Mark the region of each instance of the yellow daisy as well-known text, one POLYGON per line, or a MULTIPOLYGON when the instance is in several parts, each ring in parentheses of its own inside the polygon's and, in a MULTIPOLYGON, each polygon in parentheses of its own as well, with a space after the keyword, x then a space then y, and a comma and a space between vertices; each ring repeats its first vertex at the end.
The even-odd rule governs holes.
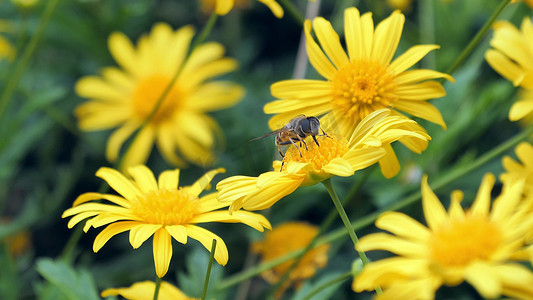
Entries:
POLYGON ((520 162, 515 161, 515 160, 508 156, 505 156, 502 160, 503 166, 506 172, 500 175, 500 179, 504 184, 512 181, 517 179, 521 179, 525 180, 524 193, 527 196, 533 196, 533 146, 526 142, 521 142, 515 149, 516 154, 520 162))
POLYGON ((422 179, 422 202, 424 214, 428 228, 403 213, 395 212, 387 212, 378 218, 375 225, 394 234, 377 233, 362 237, 357 246, 358 251, 385 250, 399 255, 370 263, 355 277, 352 288, 357 292, 373 290, 377 286, 384 288, 383 298, 396 299, 434 299, 436 290, 442 285, 455 286, 465 281, 472 285, 484 298, 496 298, 504 295, 514 298, 533 299, 533 274, 529 268, 517 262, 513 262, 514 255, 523 248, 526 236, 533 226, 533 218, 525 205, 521 205, 524 181, 516 181, 507 183, 499 197, 495 200, 491 208, 491 191, 495 180, 493 175, 489 174, 485 176, 470 210, 464 211, 460 204, 463 195, 459 190, 452 193, 450 208, 447 212, 427 183, 427 176, 422 179))
POLYGON ((274 171, 263 173, 259 177, 235 176, 224 179, 217 186, 219 200, 230 204, 229 211, 235 211, 241 208, 248 210, 259 210, 268 208, 285 196, 291 193, 299 187, 312 185, 334 176, 352 176, 355 171, 363 169, 379 161, 386 153, 390 143, 401 138, 410 138, 413 144, 427 142, 427 134, 410 130, 410 126, 416 122, 399 116, 390 116, 390 110, 382 109, 368 115, 358 126, 349 140, 339 137, 316 136, 320 146, 317 146, 309 136, 307 140, 308 150, 301 150, 291 145, 285 154, 283 166, 281 161, 273 161, 274 171))
POLYGON ((77 94, 91 100, 79 106, 75 111, 81 130, 92 131, 119 127, 110 137, 107 145, 106 156, 109 161, 115 161, 124 142, 138 129, 149 114, 176 72, 184 64, 182 71, 156 113, 132 145, 123 162, 124 168, 146 162, 155 141, 164 158, 177 166, 185 166, 183 158, 198 165, 210 165, 214 159, 213 150, 215 143, 215 133, 221 135, 217 123, 205 113, 234 105, 243 97, 244 91, 242 87, 231 82, 219 81, 205 82, 213 77, 230 72, 236 68, 237 64, 235 60, 223 57, 224 49, 221 44, 210 42, 198 46, 191 54, 188 60, 184 62, 194 31, 192 27, 186 26, 174 32, 168 24, 159 23, 154 26, 150 34, 141 37, 136 49, 124 34, 116 32, 109 37, 109 50, 121 68, 109 67, 102 70, 101 76, 87 76, 79 80, 75 88, 77 94))
MULTIPOLYGON (((281 257, 289 253, 306 247, 318 233, 318 228, 305 222, 289 222, 274 227, 272 231, 266 233, 263 241, 257 242, 252 245, 252 250, 261 256, 262 261, 265 262, 281 257)), ((286 289, 292 285, 299 289, 304 280, 314 276, 318 268, 323 268, 327 263, 328 258, 327 254, 330 244, 324 244, 309 251, 305 254, 289 275, 287 280, 281 286, 276 295, 281 296, 286 289)), ((296 260, 292 259, 262 273, 263 278, 270 283, 275 284, 284 276, 296 260)))
MULTIPOLYGON (((151 281, 144 281, 135 283, 129 287, 125 288, 114 288, 103 290, 100 297, 116 296, 120 295, 126 299, 131 300, 152 300, 154 295, 155 289, 155 283, 151 281)), ((173 285, 165 281, 162 281, 160 287, 158 296, 158 300, 195 300, 199 298, 191 298, 186 295, 179 289, 173 285)))
MULTIPOLYGON (((226 15, 233 7, 236 1, 236 0, 216 0, 216 13, 219 15, 226 15)), ((284 14, 283 8, 274 0, 257 0, 267 6, 271 11, 277 18, 282 18, 284 14)))
POLYGON ((486 60, 493 69, 512 83, 529 91, 521 94, 520 100, 513 105, 509 113, 509 120, 515 121, 525 117, 533 112, 533 72, 533 23, 527 16, 522 22, 520 31, 513 25, 506 21, 501 21, 494 24, 494 35, 490 43, 493 48, 488 50, 485 55, 486 60))
POLYGON ((225 244, 221 238, 211 232, 194 224, 210 222, 243 223, 262 232, 264 227, 271 229, 270 223, 262 215, 243 211, 236 211, 230 215, 227 210, 216 210, 229 205, 216 201, 216 192, 200 197, 200 193, 207 187, 214 176, 225 170, 219 169, 209 171, 190 186, 178 187, 179 179, 179 169, 162 172, 158 181, 147 167, 142 165, 129 168, 130 179, 114 169, 102 167, 95 174, 106 181, 119 195, 92 193, 86 193, 79 196, 75 201, 72 208, 67 209, 63 214, 63 218, 72 217, 67 224, 70 229, 84 219, 90 218, 85 224, 84 229, 85 233, 92 227, 108 226, 94 239, 93 252, 99 251, 109 239, 115 235, 125 231, 130 231, 129 238, 131 245, 135 249, 153 235, 153 254, 157 276, 163 277, 168 270, 172 254, 172 238, 183 244, 187 244, 187 237, 197 240, 210 251, 213 239, 217 240, 217 245, 214 256, 217 262, 224 266, 228 260, 228 251, 225 244), (95 202, 100 200, 108 200, 111 204, 95 202))
MULTIPOLYGON (((341 135, 349 137, 361 120, 373 111, 383 108, 392 108, 396 115, 405 112, 438 124, 445 128, 446 126, 439 110, 426 100, 445 96, 445 91, 440 83, 431 79, 444 78, 454 81, 449 75, 431 70, 422 69, 406 71, 432 50, 440 47, 436 45, 419 45, 411 48, 391 62, 401 37, 405 16, 397 10, 374 29, 371 13, 367 13, 361 16, 356 8, 347 8, 345 12, 345 21, 344 26, 347 54, 343 49, 339 37, 328 21, 320 17, 305 22, 306 45, 310 62, 316 70, 325 80, 287 80, 274 83, 271 87, 272 96, 282 99, 264 105, 264 111, 268 114, 278 114, 270 119, 269 126, 274 129, 280 128, 296 115, 301 114, 316 116, 325 115, 321 120, 327 130, 339 130, 341 135), (313 28, 320 45, 317 44, 311 34, 313 28)), ((409 148, 418 153, 425 149, 425 145, 420 144, 418 148, 409 148)), ((391 155, 387 159, 391 161, 396 158, 391 155)), ((419 125, 416 131, 424 131, 419 125)), ((405 144, 404 139, 399 140, 405 144)))

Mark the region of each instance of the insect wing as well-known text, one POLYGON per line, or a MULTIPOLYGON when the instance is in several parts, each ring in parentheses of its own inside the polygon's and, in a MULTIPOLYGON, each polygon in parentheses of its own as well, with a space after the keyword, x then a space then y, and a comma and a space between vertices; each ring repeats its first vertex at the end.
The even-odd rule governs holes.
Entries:
POLYGON ((250 142, 262 139, 268 137, 272 135, 278 134, 280 131, 280 129, 273 131, 264 135, 254 138, 248 141, 250 141, 250 142))

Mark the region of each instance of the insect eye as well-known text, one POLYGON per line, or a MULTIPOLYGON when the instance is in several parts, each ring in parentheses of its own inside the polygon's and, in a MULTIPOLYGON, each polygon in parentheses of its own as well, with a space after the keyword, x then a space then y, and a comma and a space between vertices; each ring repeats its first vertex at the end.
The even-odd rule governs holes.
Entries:
POLYGON ((302 120, 301 124, 300 122, 301 130, 304 132, 310 132, 311 130, 311 125, 312 127, 310 120, 308 119, 304 119, 306 120, 302 120))

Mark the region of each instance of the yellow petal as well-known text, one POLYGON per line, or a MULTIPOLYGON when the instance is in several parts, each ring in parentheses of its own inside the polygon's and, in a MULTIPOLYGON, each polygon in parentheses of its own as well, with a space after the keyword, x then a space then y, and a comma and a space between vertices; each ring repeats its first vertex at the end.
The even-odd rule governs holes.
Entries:
POLYGON ((511 108, 509 112, 509 120, 512 121, 516 121, 521 119, 533 112, 533 98, 531 99, 522 99, 514 103, 511 108))
MULTIPOLYGON (((101 292, 101 297, 115 296, 120 295, 126 299, 135 300, 149 300, 153 299, 154 292, 156 286, 154 282, 150 281, 145 281, 141 282, 138 282, 126 288, 117 288, 107 289, 101 292)), ((193 299, 188 297, 181 291, 176 287, 169 283, 162 280, 160 287, 159 294, 159 299, 163 300, 167 299, 180 300, 188 300, 193 299)))
POLYGON ((397 94, 400 99, 399 101, 408 100, 425 100, 443 97, 446 95, 446 91, 444 89, 441 84, 435 81, 427 81, 422 83, 414 84, 406 84, 399 86, 396 91, 397 94))
POLYGON ((244 197, 249 194, 256 190, 257 177, 239 176, 232 176, 221 181, 217 184, 216 189, 218 190, 217 199, 223 202, 231 202, 244 197))
POLYGON ((114 223, 109 225, 97 235, 94 241, 93 246, 93 251, 96 253, 106 244, 109 239, 115 235, 131 229, 134 226, 138 224, 137 222, 126 221, 114 223))
POLYGON ((382 173, 385 178, 392 178, 398 173, 400 169, 400 165, 396 155, 394 151, 391 146, 392 145, 384 145, 383 148, 386 152, 384 156, 380 158, 379 162, 381 170, 382 173))
MULTIPOLYGON (((286 176, 279 179, 269 185, 264 187, 260 189, 255 192, 248 195, 244 198, 242 203, 242 207, 247 210, 259 210, 266 209, 270 207, 282 198, 290 194, 300 186, 305 178, 302 176, 299 177, 293 176, 286 176)), ((232 205, 229 209, 234 211, 239 209, 232 204, 232 205)))
POLYGON ((376 221, 376 227, 381 229, 386 230, 398 236, 413 240, 420 241, 426 240, 429 236, 429 232, 427 228, 415 220, 408 216, 402 213, 396 212, 386 212, 379 217, 376 221))
POLYGON ((96 200, 104 199, 114 203, 123 207, 128 208, 131 206, 131 203, 127 200, 119 196, 108 194, 103 194, 91 192, 87 193, 84 193, 77 197, 72 206, 76 206, 89 201, 96 200))
POLYGON ((76 92, 80 97, 102 100, 109 103, 116 103, 120 104, 124 103, 127 99, 123 90, 118 88, 114 85, 113 85, 99 77, 93 76, 86 76, 76 82, 75 89, 76 92))
POLYGON ((197 240, 209 251, 211 251, 212 245, 212 241, 215 240, 217 241, 214 257, 217 262, 223 266, 226 265, 229 257, 227 248, 224 242, 220 237, 209 231, 200 227, 192 225, 186 225, 187 232, 189 237, 193 239, 197 240))
POLYGON ((501 283, 498 279, 498 275, 496 270, 490 266, 486 264, 482 263, 473 263, 466 268, 465 273, 465 280, 471 284, 483 297, 488 298, 495 298, 501 295, 501 290, 502 288, 501 283))
POLYGON ((336 72, 335 68, 328 59, 314 40, 311 34, 312 25, 310 20, 306 20, 304 23, 304 29, 306 37, 306 47, 310 62, 313 66, 317 72, 325 78, 331 80, 336 72))
POLYGON ((500 52, 492 49, 490 49, 485 53, 485 58, 491 67, 497 72, 505 78, 510 81, 516 86, 520 85, 526 75, 525 71, 518 65, 513 62, 500 52))
POLYGON ((406 112, 414 116, 422 118, 431 122, 440 125, 444 129, 446 129, 446 125, 439 110, 436 107, 429 103, 424 101, 419 101, 403 100, 395 103, 395 108, 401 111, 406 112))
POLYGON ((120 149, 123 144, 135 131, 140 125, 136 122, 128 122, 112 133, 108 140, 106 151, 106 159, 111 162, 117 161, 120 149))
POLYGON ((457 219, 461 220, 464 219, 465 214, 463 209, 461 205, 460 204, 464 197, 464 196, 463 192, 459 190, 456 190, 452 192, 451 197, 451 202, 449 210, 449 214, 452 219, 457 219))
POLYGON ((130 167, 127 172, 132 176, 135 182, 140 189, 143 193, 149 193, 158 190, 157 182, 151 170, 147 167, 143 165, 137 165, 139 166, 130 167))
POLYGON ((374 60, 379 62, 383 65, 388 65, 390 62, 396 50, 400 40, 405 20, 405 16, 400 11, 396 10, 387 18, 380 23, 376 28, 374 36, 374 41, 371 56, 374 60))
POLYGON ((201 86, 188 97, 186 104, 187 108, 197 111, 215 111, 233 106, 240 101, 244 97, 245 91, 242 86, 229 82, 218 81, 216 82, 206 83, 201 86))
POLYGON ((179 242, 183 244, 187 244, 187 231, 184 225, 171 225, 169 226, 165 226, 165 230, 175 239, 179 242))
MULTIPOLYGON (((295 104, 292 109, 295 107, 302 107, 297 109, 284 112, 274 116, 269 120, 269 126, 272 130, 276 130, 281 128, 285 125, 292 119, 297 116, 303 114, 307 116, 318 116, 322 115, 327 112, 331 111, 331 105, 327 103, 311 106, 306 106, 304 101, 292 102, 291 100, 290 104, 295 104)), ((282 101, 289 101, 287 100, 279 100, 282 101)), ((273 103, 278 101, 274 101, 273 103)))
POLYGON ((247 225, 263 233, 265 227, 269 228, 271 226, 267 219, 263 216, 259 214, 245 211, 235 211, 230 214, 228 211, 224 210, 225 211, 214 211, 205 213, 198 215, 191 220, 190 223, 222 222, 225 223, 242 223, 247 225))
POLYGON ((399 74, 412 66, 422 59, 426 55, 431 51, 441 47, 437 45, 418 45, 412 47, 398 57, 390 64, 388 68, 391 72, 395 74, 399 74))
POLYGON ((414 242, 410 241, 400 238, 384 233, 376 233, 368 235, 361 238, 357 246, 358 251, 362 251, 365 252, 375 250, 382 250, 390 252, 396 254, 400 256, 409 257, 423 257, 423 253, 426 251, 426 247, 424 243, 414 242))
POLYGON ((172 190, 177 189, 179 184, 179 176, 180 172, 179 168, 174 170, 168 170, 161 173, 158 179, 159 189, 163 189, 172 190))
POLYGON ((233 59, 229 58, 222 58, 216 60, 197 67, 197 68, 182 72, 177 81, 178 85, 185 90, 194 90, 201 84, 205 81, 214 77, 222 75, 230 72, 235 70, 238 66, 237 61, 233 59))
POLYGON ((153 147, 154 141, 154 129, 150 126, 146 126, 136 137, 130 146, 128 150, 124 155, 121 166, 122 169, 126 169, 132 166, 140 164, 144 164, 147 160, 150 153, 153 147))
POLYGON ((187 163, 176 154, 177 150, 177 147, 175 143, 176 135, 176 128, 174 127, 172 122, 165 122, 160 125, 157 131, 157 146, 161 153, 164 158, 171 163, 181 168, 187 167, 187 163))
POLYGON ((349 56, 351 61, 366 58, 370 56, 370 54, 373 36, 373 30, 372 19, 369 20, 371 26, 363 26, 359 11, 354 7, 345 9, 344 14, 344 21, 345 19, 344 27, 346 44, 349 56), (364 29, 370 27, 370 32, 364 30, 364 29))
POLYGON ((110 36, 108 40, 108 47, 112 56, 119 65, 131 73, 139 75, 138 68, 136 65, 137 57, 134 47, 130 40, 122 33, 118 32, 113 32, 110 36))
POLYGON ((162 228, 155 232, 153 240, 153 254, 156 273, 159 278, 162 278, 168 271, 172 255, 171 235, 164 229, 162 228))
POLYGON ((77 106, 74 112, 78 120, 78 125, 81 130, 87 131, 102 130, 112 128, 128 122, 132 117, 132 113, 129 108, 125 108, 123 104, 117 103, 108 103, 100 101, 89 101, 77 106))
POLYGON ((352 171, 357 171, 368 167, 374 164, 380 160, 386 153, 386 151, 380 147, 381 148, 373 148, 353 149, 349 150, 342 158, 347 161, 350 166, 352 171))
POLYGON ((354 174, 354 170, 351 165, 350 162, 343 158, 337 157, 330 160, 323 168, 322 166, 322 170, 330 174, 346 177, 350 176, 354 174))
POLYGON ((434 230, 440 227, 444 223, 448 220, 448 216, 445 209, 440 201, 431 189, 428 184, 428 179, 427 175, 423 175, 421 186, 422 194, 422 202, 424 214, 426 222, 430 228, 434 230))
POLYGON ((190 195, 197 196, 208 186, 214 177, 216 175, 220 173, 224 173, 226 169, 222 168, 218 168, 207 172, 189 187, 188 186, 187 191, 190 195))
POLYGON ((134 226, 130 229, 129 240, 130 243, 134 249, 135 249, 139 248, 142 244, 158 230, 163 227, 161 226, 163 225, 153 224, 141 224, 134 226))
POLYGON ((216 6, 215 10, 218 15, 225 15, 232 9, 234 4, 234 0, 216 0, 216 6))
POLYGON ((394 80, 397 85, 400 86, 407 84, 415 83, 423 81, 428 80, 443 78, 454 83, 455 79, 450 75, 432 70, 424 69, 417 69, 415 70, 411 70, 403 72, 397 75, 394 80))
POLYGON ((267 6, 271 11, 277 18, 282 18, 284 14, 283 8, 282 8, 280 4, 279 4, 274 0, 257 0, 267 6))
POLYGON ((491 200, 491 193, 495 180, 495 176, 489 173, 484 176, 481 184, 479 188, 474 202, 471 207, 470 211, 473 215, 485 217, 488 216, 490 208, 491 200))
POLYGON ((342 68, 345 65, 349 64, 348 58, 341 45, 339 37, 332 27, 330 22, 321 17, 318 17, 313 20, 313 28, 315 33, 322 48, 326 54, 336 67, 338 69, 342 68))
POLYGON ((111 187, 125 198, 130 200, 138 197, 142 195, 141 191, 127 178, 121 173, 119 171, 106 167, 102 167, 96 172, 96 176, 101 178, 107 182, 110 187, 111 187))
MULTIPOLYGON (((306 101, 313 101, 308 104, 316 105, 328 101, 332 98, 334 90, 331 82, 320 80, 310 80, 304 79, 298 80, 294 79, 292 80, 287 80, 279 81, 271 85, 271 93, 274 97, 279 98, 298 99, 306 99, 306 101), (324 102, 316 102, 320 100, 324 102)), ((267 112, 267 104, 265 107, 265 113, 273 113, 271 112, 267 112)))

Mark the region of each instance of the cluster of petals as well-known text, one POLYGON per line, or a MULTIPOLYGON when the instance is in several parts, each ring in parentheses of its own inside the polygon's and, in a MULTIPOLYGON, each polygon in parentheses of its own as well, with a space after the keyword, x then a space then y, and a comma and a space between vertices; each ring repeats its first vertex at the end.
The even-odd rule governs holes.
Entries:
MULTIPOLYGON (((277 114, 269 120, 269 126, 273 129, 280 128, 296 115, 301 114, 316 116, 323 116, 320 121, 327 131, 338 130, 347 140, 363 118, 374 111, 384 108, 391 108, 395 115, 409 114, 446 127, 440 111, 426 100, 442 97, 446 95, 444 88, 436 79, 442 78, 453 81, 449 75, 428 69, 418 69, 408 70, 431 51, 440 48, 436 45, 415 45, 393 60, 402 33, 405 16, 397 10, 375 27, 370 13, 361 14, 353 7, 345 10, 344 30, 347 53, 343 48, 338 35, 334 30, 330 22, 320 17, 305 22, 306 47, 310 62, 315 69, 325 80, 287 80, 274 83, 271 87, 272 96, 280 99, 264 105, 264 111, 268 114, 277 114), (318 40, 318 44, 312 36, 312 29, 318 40)), ((384 161, 399 165, 393 151, 389 151, 384 161)), ((424 150, 425 146, 414 148, 402 139, 399 140, 417 154, 424 150)), ((417 131, 423 131, 423 128, 418 125, 417 131)), ((383 174, 390 177, 395 174, 383 174)))
POLYGON ((107 144, 106 156, 109 161, 117 161, 122 146, 128 138, 141 129, 122 161, 123 168, 145 163, 149 156, 155 143, 165 159, 174 164, 181 167, 185 166, 187 161, 201 166, 210 165, 214 160, 214 151, 217 140, 222 137, 221 130, 215 120, 205 113, 233 106, 244 97, 244 89, 235 83, 224 81, 210 81, 214 77, 228 73, 236 69, 238 63, 233 59, 224 57, 225 48, 220 43, 208 42, 197 46, 187 58, 191 41, 194 35, 194 29, 190 26, 185 26, 175 31, 167 24, 159 23, 153 26, 151 33, 140 38, 137 47, 122 33, 115 32, 108 38, 109 50, 120 67, 107 67, 102 70, 100 76, 85 76, 77 82, 75 89, 79 96, 90 99, 77 107, 75 111, 81 129, 85 131, 95 131, 119 127, 111 134, 107 144), (179 69, 181 70, 173 85, 168 89, 179 69), (159 101, 159 106, 154 115, 151 114, 159 101), (149 122, 143 127, 143 123, 151 116, 149 122), (166 97, 160 101, 166 90, 166 97))
POLYGON ((372 262, 364 268, 354 279, 352 288, 357 292, 373 290, 377 286, 384 288, 383 299, 433 299, 437 289, 443 285, 454 286, 466 281, 471 285, 485 298, 497 298, 503 295, 513 298, 526 299, 533 299, 533 272, 521 262, 528 259, 522 254, 533 224, 531 205, 523 197, 524 180, 517 180, 506 182, 501 194, 496 198, 491 207, 491 191, 496 178, 488 173, 484 178, 476 197, 470 209, 465 211, 460 203, 464 195, 459 190, 452 193, 450 208, 447 212, 427 183, 427 176, 422 179, 422 204, 427 227, 408 216, 398 212, 386 212, 376 220, 376 227, 393 233, 375 233, 362 237, 356 248, 360 251, 385 250, 398 255, 372 262))
POLYGON ((129 240, 133 248, 138 248, 153 235, 153 253, 156 272, 159 277, 163 277, 168 270, 172 254, 172 238, 183 244, 187 243, 188 237, 199 241, 206 249, 211 250, 213 240, 217 241, 214 259, 223 266, 228 262, 228 250, 221 237, 195 224, 210 222, 242 223, 260 231, 271 228, 270 223, 262 215, 245 211, 235 211, 230 215, 227 209, 219 210, 230 205, 217 201, 215 192, 200 197, 200 193, 205 189, 216 174, 225 171, 221 169, 209 171, 190 186, 179 187, 179 169, 162 172, 157 180, 147 167, 142 165, 129 168, 131 179, 116 170, 104 167, 99 169, 95 175, 106 181, 119 195, 95 193, 91 192, 80 195, 75 201, 72 207, 63 212, 62 218, 72 217, 68 223, 69 229, 88 217, 84 227, 85 233, 92 227, 107 226, 96 237, 93 246, 94 252, 98 252, 111 237, 129 230, 129 240), (111 203, 100 203, 101 199, 111 203))
POLYGON ((348 177, 358 170, 363 169, 381 160, 386 154, 391 142, 404 138, 409 138, 413 144, 420 143, 427 143, 428 135, 423 131, 412 131, 412 126, 415 122, 404 117, 391 114, 390 110, 382 109, 370 114, 359 123, 348 141, 341 138, 324 136, 317 137, 321 146, 316 145, 309 136, 307 143, 309 150, 301 149, 303 157, 299 156, 300 151, 294 146, 290 146, 285 155, 283 162, 277 161, 273 163, 274 171, 266 172, 257 177, 241 176, 233 176, 220 181, 217 186, 219 202, 230 203, 229 211, 236 211, 242 208, 249 210, 262 210, 270 207, 275 203, 301 186, 309 186, 334 176, 348 177))
POLYGON ((508 21, 500 21, 494 24, 494 35, 490 43, 493 48, 488 50, 485 55, 486 60, 493 69, 516 86, 519 86, 524 89, 520 94, 520 99, 511 108, 509 112, 509 120, 516 121, 524 118, 533 119, 533 111, 533 24, 530 18, 527 17, 523 19, 520 30, 508 21))

